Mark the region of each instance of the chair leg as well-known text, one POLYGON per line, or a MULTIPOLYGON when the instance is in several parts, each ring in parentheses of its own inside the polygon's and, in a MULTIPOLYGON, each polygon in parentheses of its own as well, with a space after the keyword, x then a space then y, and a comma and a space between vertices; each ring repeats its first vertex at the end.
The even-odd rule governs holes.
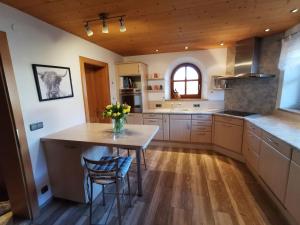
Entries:
POLYGON ((131 191, 130 182, 129 173, 127 173, 127 180, 128 188, 129 202, 129 207, 132 207, 131 196, 131 191))
POLYGON ((116 182, 116 191, 117 205, 118 215, 118 219, 119 225, 120 225, 122 224, 121 213, 120 196, 119 189, 120 188, 119 185, 119 181, 117 177, 116 182))
POLYGON ((143 158, 144 162, 145 170, 147 170, 147 167, 145 155, 145 150, 142 150, 143 158))
POLYGON ((102 185, 102 194, 103 202, 103 206, 107 205, 106 204, 105 197, 105 191, 104 193, 105 189, 105 185, 102 185))
POLYGON ((90 203, 90 225, 92 225, 92 220, 93 206, 93 183, 91 179, 90 182, 91 195, 89 196, 91 196, 90 203))
POLYGON ((130 155, 130 151, 131 150, 127 149, 127 154, 128 158, 130 155))
POLYGON ((120 150, 117 146, 117 156, 120 156, 120 150))

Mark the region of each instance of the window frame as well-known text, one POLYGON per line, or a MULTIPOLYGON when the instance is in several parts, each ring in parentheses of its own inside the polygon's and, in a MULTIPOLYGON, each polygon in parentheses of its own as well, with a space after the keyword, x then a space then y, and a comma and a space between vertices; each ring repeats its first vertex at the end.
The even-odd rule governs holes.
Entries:
POLYGON ((181 64, 180 64, 174 68, 171 74, 171 96, 172 99, 175 99, 174 90, 174 82, 185 82, 185 95, 180 95, 182 99, 186 98, 186 99, 190 98, 195 99, 201 99, 202 83, 202 75, 200 69, 195 65, 191 63, 183 63, 181 64), (187 82, 190 81, 198 81, 198 94, 186 94, 187 82), (196 71, 198 74, 198 79, 191 79, 187 80, 186 75, 186 69, 187 67, 191 67, 196 70, 196 71), (174 81, 174 76, 177 71, 184 66, 185 68, 185 80, 178 80, 174 81))

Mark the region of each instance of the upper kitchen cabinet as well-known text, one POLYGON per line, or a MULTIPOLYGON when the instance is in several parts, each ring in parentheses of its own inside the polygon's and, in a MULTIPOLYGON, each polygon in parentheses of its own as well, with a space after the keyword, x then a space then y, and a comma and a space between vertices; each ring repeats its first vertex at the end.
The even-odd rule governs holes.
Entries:
POLYGON ((140 76, 144 74, 146 74, 147 66, 146 64, 137 62, 132 62, 134 63, 127 63, 117 64, 117 72, 119 76, 140 76))

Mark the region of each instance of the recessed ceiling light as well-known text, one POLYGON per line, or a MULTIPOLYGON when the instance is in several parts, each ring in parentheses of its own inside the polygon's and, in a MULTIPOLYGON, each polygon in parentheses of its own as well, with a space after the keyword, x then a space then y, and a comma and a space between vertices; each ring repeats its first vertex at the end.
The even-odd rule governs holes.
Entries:
POLYGON ((186 45, 184 49, 187 50, 190 48, 187 46, 186 45))
POLYGON ((297 13, 299 10, 299 8, 295 8, 291 10, 290 9, 290 13, 297 13))
POLYGON ((219 43, 221 44, 219 45, 224 46, 224 42, 223 41, 219 43))
POLYGON ((266 31, 264 32, 268 32, 272 29, 268 28, 264 30, 266 31))
POLYGON ((159 50, 157 49, 154 51, 159 52, 159 50))

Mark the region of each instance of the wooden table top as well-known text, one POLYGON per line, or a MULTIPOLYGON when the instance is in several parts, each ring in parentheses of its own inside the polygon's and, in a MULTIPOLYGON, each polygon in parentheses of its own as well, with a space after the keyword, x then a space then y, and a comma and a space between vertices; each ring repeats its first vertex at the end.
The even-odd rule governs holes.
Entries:
POLYGON ((114 134, 112 131, 112 124, 106 123, 86 123, 66 129, 56 133, 48 135, 48 136, 41 138, 41 141, 66 141, 84 143, 94 144, 102 146, 111 146, 123 148, 137 149, 146 148, 153 138, 158 131, 160 127, 151 125, 137 125, 125 124, 125 130, 120 134, 114 134))

